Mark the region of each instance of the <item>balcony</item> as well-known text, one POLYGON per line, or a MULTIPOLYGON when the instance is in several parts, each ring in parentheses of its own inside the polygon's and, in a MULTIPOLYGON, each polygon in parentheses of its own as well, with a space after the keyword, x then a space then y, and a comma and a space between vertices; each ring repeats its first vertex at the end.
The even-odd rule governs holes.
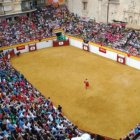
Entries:
POLYGON ((33 0, 22 0, 21 5, 21 9, 22 11, 26 11, 35 10, 35 7, 33 3, 33 0))
POLYGON ((36 10, 34 5, 33 4, 34 0, 0 0, 0 17, 9 16, 15 15, 18 14, 28 13, 32 12, 36 10))
POLYGON ((35 6, 37 7, 41 6, 45 6, 45 0, 35 0, 35 6))

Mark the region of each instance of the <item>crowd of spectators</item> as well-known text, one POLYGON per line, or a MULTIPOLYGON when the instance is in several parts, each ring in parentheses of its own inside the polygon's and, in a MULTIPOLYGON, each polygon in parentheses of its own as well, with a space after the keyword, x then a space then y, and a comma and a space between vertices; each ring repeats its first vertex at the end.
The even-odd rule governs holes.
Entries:
POLYGON ((41 95, 41 93, 29 83, 23 75, 12 67, 9 61, 10 60, 4 59, 3 53, 0 53, 0 140, 64 140, 68 140, 74 137, 81 136, 84 132, 81 131, 64 116, 62 114, 62 108, 59 104, 58 108, 55 108, 52 102, 49 97, 47 98, 41 95))
POLYGON ((70 13, 66 6, 61 6, 57 8, 51 7, 53 6, 50 6, 46 7, 40 8, 33 12, 31 17, 25 16, 18 16, 15 20, 9 21, 11 20, 1 20, 0 23, 0 47, 9 46, 16 44, 17 44, 30 41, 37 39, 41 39, 49 37, 53 35, 52 31, 57 28, 61 28, 62 29, 68 34, 79 37, 86 40, 97 43, 98 44, 110 47, 127 53, 131 55, 138 56, 140 56, 140 32, 132 29, 126 29, 124 24, 112 24, 98 23, 94 20, 86 20, 72 13, 70 13))
MULTIPOLYGON (((0 52, 0 140, 11 140, 15 139, 20 140, 24 139, 27 140, 56 140, 61 140, 70 139, 74 137, 81 136, 83 133, 74 125, 66 118, 62 114, 62 108, 59 104, 58 108, 55 108, 50 98, 46 99, 38 90, 31 85, 21 73, 17 71, 13 68, 8 60, 3 59, 4 55, 0 52)), ((0 47, 9 46, 21 43, 28 42, 33 40, 46 38, 54 35, 52 31, 59 28, 63 29, 65 33, 74 36, 105 46, 122 51, 135 56, 140 56, 140 32, 132 29, 126 29, 124 24, 112 24, 98 23, 93 20, 87 20, 80 17, 68 11, 67 7, 64 6, 56 8, 50 6, 46 7, 40 8, 33 12, 31 17, 25 16, 19 16, 15 19, 11 21, 9 20, 0 20, 0 47)), ((138 124, 135 128, 131 130, 125 139, 132 140, 136 135, 140 133, 140 125, 138 124)))
POLYGON ((135 128, 132 129, 124 139, 125 140, 138 140, 140 137, 140 124, 137 124, 135 128))

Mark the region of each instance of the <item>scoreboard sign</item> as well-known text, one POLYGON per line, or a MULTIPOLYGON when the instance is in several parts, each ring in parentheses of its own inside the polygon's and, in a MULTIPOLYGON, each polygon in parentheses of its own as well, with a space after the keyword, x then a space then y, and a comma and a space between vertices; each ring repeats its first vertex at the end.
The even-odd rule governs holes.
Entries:
POLYGON ((83 43, 83 50, 88 51, 89 51, 89 44, 87 43, 83 43))
POLYGON ((35 42, 34 44, 30 44, 28 45, 29 49, 29 52, 34 51, 37 49, 36 46, 35 42))
POLYGON ((122 64, 126 64, 126 60, 125 56, 119 55, 117 55, 117 62, 122 64))

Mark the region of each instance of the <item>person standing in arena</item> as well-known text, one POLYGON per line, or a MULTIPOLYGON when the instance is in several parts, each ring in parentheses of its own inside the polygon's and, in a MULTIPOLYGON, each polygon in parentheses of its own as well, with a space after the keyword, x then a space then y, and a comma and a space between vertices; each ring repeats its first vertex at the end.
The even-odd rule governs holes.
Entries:
POLYGON ((89 82, 87 78, 84 80, 85 88, 86 89, 90 88, 89 87, 89 82))

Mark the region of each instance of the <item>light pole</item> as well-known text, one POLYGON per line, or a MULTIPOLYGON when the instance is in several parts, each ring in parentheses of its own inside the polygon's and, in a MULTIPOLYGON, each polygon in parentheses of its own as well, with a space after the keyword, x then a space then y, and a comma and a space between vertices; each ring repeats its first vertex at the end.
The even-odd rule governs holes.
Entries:
POLYGON ((109 12, 110 0, 108 0, 107 3, 107 25, 109 21, 109 12))

